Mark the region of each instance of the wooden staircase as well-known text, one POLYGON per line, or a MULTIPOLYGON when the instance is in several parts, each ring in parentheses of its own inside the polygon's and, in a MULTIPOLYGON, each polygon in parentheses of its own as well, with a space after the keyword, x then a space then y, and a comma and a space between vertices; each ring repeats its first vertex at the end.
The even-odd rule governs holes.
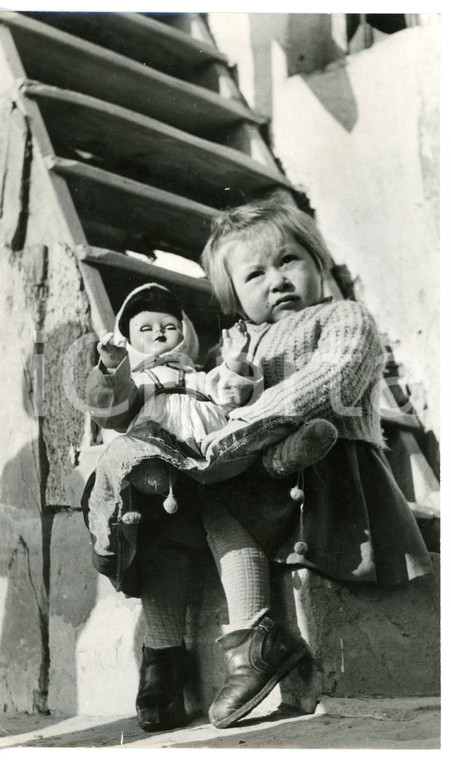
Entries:
MULTIPOLYGON (((236 83, 233 69, 216 46, 204 18, 198 14, 4 12, 0 12, 0 36, 15 83, 10 98, 31 128, 33 138, 45 162, 67 233, 65 243, 77 251, 85 287, 91 302, 93 328, 98 332, 112 327, 115 313, 129 289, 152 279, 178 291, 201 336, 204 351, 219 338, 219 311, 206 281, 152 264, 154 250, 171 252, 196 261, 208 237, 210 223, 217 209, 239 204, 278 188, 302 209, 311 212, 306 196, 293 187, 280 169, 265 140, 266 119, 248 107, 236 83)), ((404 486, 414 512, 424 520, 437 520, 438 482, 417 441, 421 426, 411 409, 401 416, 394 388, 387 386, 384 396, 384 418, 388 434, 395 437, 404 462, 395 473, 404 486), (412 476, 407 488, 405 461, 412 476)), ((338 297, 349 296, 338 268, 328 282, 329 291, 338 297)))
MULTIPOLYGON (((247 106, 232 76, 225 58, 216 48, 203 19, 196 15, 165 17, 166 22, 189 24, 191 33, 143 14, 24 13, 4 12, 0 15, 2 37, 17 86, 14 96, 31 122, 35 139, 52 178, 62 215, 67 219, 71 245, 79 246, 86 287, 96 302, 95 330, 110 329, 115 315, 110 300, 121 301, 129 288, 152 275, 171 284, 172 274, 160 270, 136 273, 133 260, 123 288, 108 289, 104 286, 113 266, 96 250, 95 267, 86 250, 91 247, 113 251, 127 261, 126 250, 151 255, 154 250, 168 251, 197 260, 208 236, 211 221, 216 209, 237 204, 276 188, 287 189, 300 206, 308 207, 307 199, 293 188, 278 167, 259 130, 266 120, 247 106)), ((213 299, 209 298, 209 317, 198 320, 198 330, 212 324, 213 299)), ((203 336, 206 344, 218 336, 217 316, 213 318, 214 334, 203 336)), ((185 291, 198 291, 197 283, 184 280, 185 291)))

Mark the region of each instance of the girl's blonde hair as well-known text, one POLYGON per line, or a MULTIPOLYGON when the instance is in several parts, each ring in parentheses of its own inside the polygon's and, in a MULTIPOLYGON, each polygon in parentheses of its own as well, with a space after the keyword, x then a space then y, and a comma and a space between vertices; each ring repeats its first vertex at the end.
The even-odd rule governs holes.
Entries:
POLYGON ((226 263, 228 248, 227 244, 239 240, 251 243, 274 243, 289 234, 311 254, 321 273, 333 266, 333 261, 324 241, 312 218, 307 214, 284 200, 276 193, 265 199, 255 201, 222 212, 213 220, 210 237, 202 253, 201 263, 210 281, 217 299, 225 314, 239 314, 240 307, 226 263))

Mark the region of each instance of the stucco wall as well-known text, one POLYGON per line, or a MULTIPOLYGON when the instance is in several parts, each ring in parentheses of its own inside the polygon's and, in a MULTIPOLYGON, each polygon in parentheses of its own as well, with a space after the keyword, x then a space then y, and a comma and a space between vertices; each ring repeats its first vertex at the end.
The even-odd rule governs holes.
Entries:
MULTIPOLYGON (((381 331, 387 335, 395 350, 396 359, 403 364, 419 410, 427 403, 421 421, 439 437, 439 79, 440 29, 438 25, 411 28, 390 36, 369 49, 347 57, 341 56, 321 70, 289 76, 294 60, 293 26, 287 47, 287 14, 212 14, 211 25, 219 46, 238 64, 240 83, 251 105, 261 108, 272 120, 273 147, 291 181, 305 189, 322 232, 337 264, 346 264, 357 283, 357 294, 374 313, 381 331), (247 44, 233 44, 232 25, 247 44)), ((332 53, 330 32, 323 24, 321 43, 323 58, 332 53)), ((298 51, 304 51, 302 35, 298 37, 298 51)))

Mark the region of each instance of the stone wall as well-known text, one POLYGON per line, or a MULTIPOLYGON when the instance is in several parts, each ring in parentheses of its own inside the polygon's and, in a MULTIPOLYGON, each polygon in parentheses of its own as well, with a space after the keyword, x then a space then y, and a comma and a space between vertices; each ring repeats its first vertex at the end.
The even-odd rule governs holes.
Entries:
MULTIPOLYGON (((48 608, 50 551, 53 517, 65 504, 65 481, 73 467, 85 433, 85 418, 67 399, 63 385, 62 370, 66 351, 76 339, 90 331, 89 309, 73 252, 61 243, 47 247, 33 246, 14 252, 7 246, 0 247, 0 312, 4 316, 1 343, 0 385, 4 402, 0 414, 0 515, 2 542, 0 577, 2 626, 0 641, 0 704, 9 709, 27 710, 46 709, 50 652, 48 642, 48 608), (48 278, 41 280, 41 257, 44 251, 48 261, 48 278)), ((76 366, 74 386, 83 386, 92 361, 91 344, 80 356, 76 366)), ((80 593, 74 576, 74 595, 80 593)), ((74 549, 68 542, 66 556, 74 549)))

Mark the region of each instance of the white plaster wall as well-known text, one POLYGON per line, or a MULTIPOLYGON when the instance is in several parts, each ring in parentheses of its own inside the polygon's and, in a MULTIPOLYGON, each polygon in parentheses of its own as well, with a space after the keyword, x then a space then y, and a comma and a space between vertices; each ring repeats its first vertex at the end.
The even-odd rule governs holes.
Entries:
POLYGON ((358 284, 357 293, 374 313, 381 331, 386 333, 395 350, 396 359, 403 365, 419 411, 425 398, 427 407, 421 415, 423 423, 439 437, 439 80, 440 28, 437 24, 411 28, 388 37, 371 48, 333 63, 320 72, 287 77, 288 65, 281 34, 287 14, 256 14, 269 17, 260 42, 249 14, 231 14, 212 14, 211 24, 218 46, 238 64, 241 87, 252 106, 271 96, 274 149, 291 181, 305 190, 316 213, 317 221, 337 264, 346 264, 358 284), (269 60, 265 59, 265 78, 261 74, 261 57, 263 41, 268 52, 268 28, 273 25, 269 60))
POLYGON ((348 58, 345 66, 337 66, 311 77, 296 76, 281 81, 275 89, 274 124, 275 149, 292 181, 303 185, 316 212, 318 223, 337 263, 347 264, 353 277, 360 280, 359 295, 374 314, 380 328, 394 344, 397 359, 404 364, 410 384, 424 384, 428 408, 423 415, 426 426, 439 436, 439 387, 438 378, 439 342, 439 29, 435 27, 416 27, 391 36, 372 48, 348 58))

